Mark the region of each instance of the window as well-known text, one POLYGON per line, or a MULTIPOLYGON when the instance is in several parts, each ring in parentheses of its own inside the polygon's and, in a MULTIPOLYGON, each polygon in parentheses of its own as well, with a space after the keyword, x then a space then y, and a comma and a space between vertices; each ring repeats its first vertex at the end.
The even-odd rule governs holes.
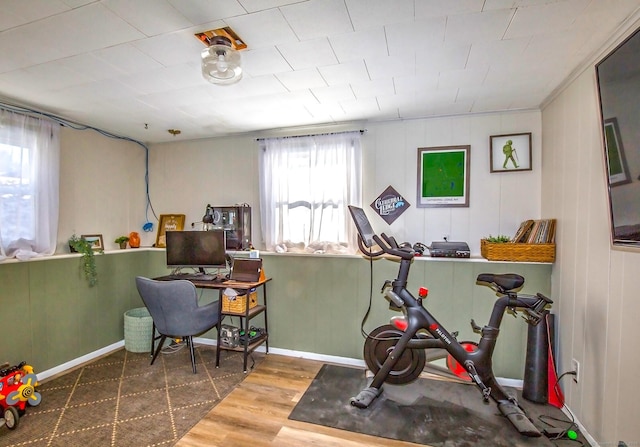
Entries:
POLYGON ((53 122, 0 109, 0 260, 10 256, 25 259, 44 254, 53 254, 56 245, 58 210, 59 144, 58 134, 59 126, 53 122))
POLYGON ((347 209, 347 205, 361 205, 361 155, 360 132, 347 132, 335 134, 265 139, 260 141, 261 147, 260 171, 262 232, 268 250, 331 253, 356 252, 355 229, 347 209))

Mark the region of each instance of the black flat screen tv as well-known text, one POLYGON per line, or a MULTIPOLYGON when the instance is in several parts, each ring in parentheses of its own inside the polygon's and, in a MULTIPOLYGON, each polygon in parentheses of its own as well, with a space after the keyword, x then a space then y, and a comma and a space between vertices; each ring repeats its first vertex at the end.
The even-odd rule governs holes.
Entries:
POLYGON ((168 267, 177 268, 189 267, 198 268, 216 268, 221 269, 226 268, 226 251, 224 230, 212 230, 208 231, 166 231, 166 261, 168 267))
POLYGON ((640 28, 625 39, 600 61, 596 65, 596 70, 603 140, 604 157, 606 164, 606 174, 610 209, 611 239, 613 245, 640 247, 640 143, 640 79, 640 28))

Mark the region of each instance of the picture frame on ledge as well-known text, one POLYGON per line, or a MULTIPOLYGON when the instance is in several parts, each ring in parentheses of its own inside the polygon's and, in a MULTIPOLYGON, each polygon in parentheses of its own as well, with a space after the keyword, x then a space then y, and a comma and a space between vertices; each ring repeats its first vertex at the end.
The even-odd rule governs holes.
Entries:
POLYGON ((93 251, 103 251, 104 249, 104 245, 103 238, 102 234, 96 234, 86 235, 82 234, 80 238, 84 238, 87 242, 91 244, 91 247, 93 251))
POLYGON ((460 146, 445 146, 418 148, 417 169, 417 207, 469 207, 470 145, 462 145, 460 146))
POLYGON ((502 172, 532 171, 532 133, 513 133, 515 134, 494 135, 490 137, 490 173, 502 172))
POLYGON ((166 231, 181 231, 184 229, 185 219, 187 217, 183 214, 161 214, 159 218, 159 223, 155 246, 161 248, 166 248, 166 231))

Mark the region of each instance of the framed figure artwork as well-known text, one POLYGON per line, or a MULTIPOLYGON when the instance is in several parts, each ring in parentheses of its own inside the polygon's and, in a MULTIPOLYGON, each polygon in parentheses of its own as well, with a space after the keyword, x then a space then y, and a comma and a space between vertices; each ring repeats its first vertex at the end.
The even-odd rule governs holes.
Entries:
POLYGON ((504 172, 525 171, 532 170, 532 153, 531 149, 532 133, 517 133, 515 134, 495 135, 490 137, 490 172, 494 173, 499 172, 504 172))

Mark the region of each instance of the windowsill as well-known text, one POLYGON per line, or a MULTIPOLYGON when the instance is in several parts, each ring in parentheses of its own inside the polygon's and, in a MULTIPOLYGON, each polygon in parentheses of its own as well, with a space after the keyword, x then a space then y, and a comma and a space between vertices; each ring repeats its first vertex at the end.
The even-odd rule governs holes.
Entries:
MULTIPOLYGON (((44 261, 49 260, 70 258, 79 257, 82 255, 79 253, 55 253, 52 255, 31 258, 26 260, 21 260, 14 258, 10 258, 0 261, 0 265, 4 264, 26 262, 44 261)), ((146 247, 142 247, 138 248, 116 249, 110 250, 106 250, 101 253, 96 253, 96 256, 100 256, 104 254, 110 255, 115 254, 121 254, 133 251, 139 252, 140 251, 164 251, 164 248, 146 247)))
MULTIPOLYGON (((490 261, 480 256, 476 255, 469 258, 454 258, 442 257, 420 256, 415 257, 416 262, 448 262, 510 264, 552 265, 552 263, 542 262, 525 262, 503 261, 490 261)), ((360 254, 343 254, 321 253, 306 253, 286 252, 282 253, 263 251, 259 251, 259 257, 266 257, 274 256, 305 257, 338 258, 369 259, 365 256, 360 254)), ((24 262, 41 261, 78 257, 82 255, 77 253, 57 253, 53 255, 33 258, 23 261, 12 258, 0 261, 0 265, 4 264, 24 262)), ((165 251, 165 248, 159 248, 148 246, 147 247, 107 250, 102 253, 95 253, 99 256, 103 254, 108 255, 114 255, 134 252, 153 251, 165 251)), ((228 255, 235 256, 240 253, 249 257, 249 251, 228 251, 228 255)))

